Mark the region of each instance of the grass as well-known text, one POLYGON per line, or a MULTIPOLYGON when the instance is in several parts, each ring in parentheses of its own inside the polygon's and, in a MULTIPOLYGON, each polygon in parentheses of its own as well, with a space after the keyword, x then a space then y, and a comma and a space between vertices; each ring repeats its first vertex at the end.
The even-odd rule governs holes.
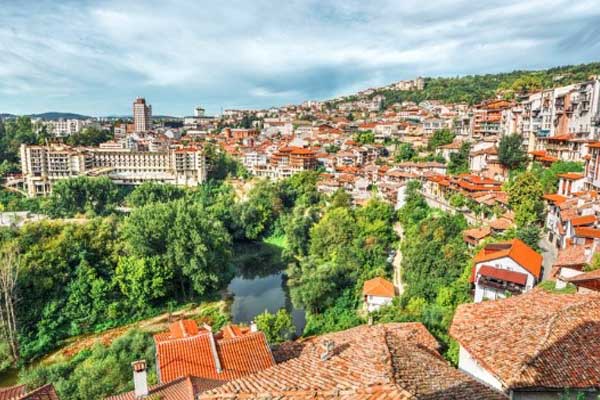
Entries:
POLYGON ((282 249, 287 249, 287 240, 285 235, 271 235, 263 240, 264 242, 278 247, 282 249))
POLYGON ((572 294, 576 293, 577 289, 575 285, 568 283, 566 287, 562 289, 557 289, 555 286, 556 282, 551 280, 547 280, 542 282, 537 286, 539 287, 550 293, 557 294, 572 294))

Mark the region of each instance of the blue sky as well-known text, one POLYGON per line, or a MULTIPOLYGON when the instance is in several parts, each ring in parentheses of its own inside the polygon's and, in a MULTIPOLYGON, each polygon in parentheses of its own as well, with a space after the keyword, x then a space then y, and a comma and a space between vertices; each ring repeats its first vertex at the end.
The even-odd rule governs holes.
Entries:
POLYGON ((203 105, 210 113, 218 113, 223 108, 256 108, 300 102, 309 99, 324 99, 370 87, 416 76, 449 76, 539 68, 600 60, 600 8, 597 0, 457 1, 344 1, 310 0, 244 1, 122 0, 92 1, 0 0, 0 112, 33 113, 48 111, 69 111, 92 115, 129 114, 132 100, 137 96, 145 96, 152 105, 155 114, 186 115, 197 105, 203 105))

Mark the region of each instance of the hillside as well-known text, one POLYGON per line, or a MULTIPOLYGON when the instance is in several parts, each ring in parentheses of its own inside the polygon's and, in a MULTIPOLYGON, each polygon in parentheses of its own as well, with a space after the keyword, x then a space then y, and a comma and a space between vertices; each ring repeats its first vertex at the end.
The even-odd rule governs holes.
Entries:
POLYGON ((512 98, 521 93, 529 91, 566 85, 587 80, 592 75, 600 75, 600 62, 570 66, 561 66, 543 70, 523 71, 515 71, 506 73, 477 75, 471 75, 449 78, 440 77, 434 78, 425 78, 425 89, 421 91, 407 91, 391 90, 383 88, 377 90, 370 97, 380 94, 385 95, 384 107, 397 102, 408 101, 419 102, 425 100, 437 100, 454 103, 462 102, 470 104, 475 104, 487 99, 492 98, 499 94, 506 98, 512 98))

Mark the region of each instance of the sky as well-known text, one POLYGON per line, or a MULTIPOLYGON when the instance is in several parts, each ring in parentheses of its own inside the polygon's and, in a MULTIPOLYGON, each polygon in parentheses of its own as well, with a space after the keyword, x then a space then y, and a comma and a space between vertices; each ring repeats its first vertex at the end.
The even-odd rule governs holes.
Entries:
POLYGON ((51 111, 75 112, 94 116, 131 114, 131 104, 135 97, 142 96, 153 106, 153 114, 182 116, 191 114, 194 107, 201 104, 211 115, 228 108, 259 108, 326 99, 368 88, 418 76, 452 76, 479 73, 489 73, 600 61, 600 8, 597 0, 458 1, 410 0, 381 1, 275 0, 212 1, 200 0, 110 0, 102 1, 0 0, 0 113, 24 114, 51 111))

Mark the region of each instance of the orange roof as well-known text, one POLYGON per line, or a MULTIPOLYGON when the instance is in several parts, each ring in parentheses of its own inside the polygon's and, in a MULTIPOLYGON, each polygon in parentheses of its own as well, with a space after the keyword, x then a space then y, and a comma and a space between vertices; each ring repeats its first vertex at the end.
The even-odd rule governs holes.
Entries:
POLYGON ((587 227, 579 227, 575 228, 575 236, 587 238, 600 238, 600 229, 593 228, 587 227))
POLYGON ((392 282, 380 277, 377 277, 367 281, 366 280, 363 286, 363 295, 367 296, 367 295, 383 297, 395 297, 395 290, 392 282))
MULTIPOLYGON (((510 258, 529 272, 537 279, 540 277, 543 257, 519 239, 514 239, 510 241, 493 244, 489 244, 480 251, 474 258, 473 262, 476 264, 506 257, 510 258)), ((471 279, 474 280, 475 265, 474 264, 471 279)))
POLYGON ((573 226, 577 226, 588 225, 592 224, 596 222, 596 218, 595 215, 584 215, 586 216, 581 216, 573 218, 570 220, 573 226))
POLYGON ((168 332, 158 334, 154 336, 156 346, 157 368, 161 383, 166 383, 185 376, 194 376, 202 378, 217 380, 231 380, 272 367, 275 363, 263 332, 248 332, 239 336, 229 337, 237 331, 233 329, 214 336, 210 330, 205 328, 199 329, 194 321, 186 320, 173 323, 168 332), (217 370, 220 363, 221 371, 217 370), (219 340, 219 336, 224 338, 219 340))
POLYGON ((556 204, 560 204, 567 200, 567 197, 557 194, 547 194, 543 196, 543 198, 556 204))
POLYGON ((489 226, 485 226, 485 227, 478 228, 474 228, 463 231, 463 237, 470 237, 477 240, 483 239, 491 234, 491 230, 489 226))
POLYGON ((583 179, 584 177, 584 175, 580 173, 565 173, 561 174, 558 174, 558 177, 563 178, 569 180, 576 180, 583 179))

